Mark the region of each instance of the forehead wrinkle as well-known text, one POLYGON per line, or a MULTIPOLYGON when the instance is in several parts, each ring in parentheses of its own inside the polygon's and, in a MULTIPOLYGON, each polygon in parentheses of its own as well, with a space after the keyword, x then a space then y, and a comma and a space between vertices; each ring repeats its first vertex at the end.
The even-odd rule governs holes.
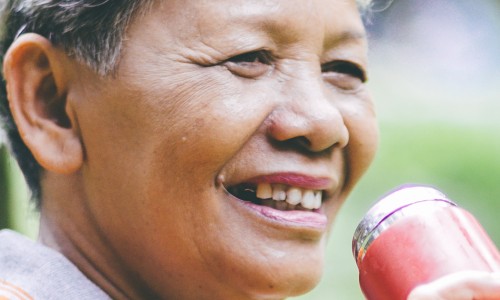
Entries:
MULTIPOLYGON (((210 39, 225 34, 223 29, 231 29, 230 34, 236 33, 235 41, 245 43, 245 36, 253 35, 272 40, 278 43, 293 43, 322 33, 325 21, 321 19, 322 15, 319 7, 315 3, 315 1, 295 1, 295 5, 292 6, 283 4, 285 0, 256 0, 252 1, 247 0, 240 1, 240 5, 231 5, 227 7, 221 12, 219 7, 215 13, 221 17, 217 19, 211 19, 197 18, 197 22, 196 26, 201 37, 203 37, 206 43, 211 44, 210 39), (213 36, 214 31, 218 34, 213 36), (203 34, 207 32, 210 34, 203 34)), ((209 10, 213 7, 208 5, 205 9, 209 10)))
POLYGON ((325 32, 326 34, 323 47, 328 48, 334 47, 339 44, 362 44, 366 43, 367 39, 365 28, 361 19, 361 17, 355 1, 351 0, 339 0, 336 7, 341 6, 349 7, 352 9, 342 9, 343 12, 348 15, 338 16, 334 12, 335 7, 332 7, 323 11, 325 23, 325 32), (343 23, 339 23, 340 19, 343 23))
POLYGON ((232 55, 241 50, 247 51, 257 45, 269 45, 269 36, 265 34, 262 29, 262 21, 273 9, 267 10, 262 9, 262 5, 257 5, 245 4, 236 8, 232 5, 226 7, 209 5, 202 1, 197 9, 192 11, 191 21, 184 37, 190 38, 180 38, 179 43, 184 46, 188 57, 198 57, 207 62, 214 62, 227 56, 232 55), (213 16, 208 18, 204 17, 206 15, 213 16), (201 54, 205 58, 199 57, 201 54))
POLYGON ((367 42, 367 36, 364 31, 352 30, 347 30, 333 35, 329 35, 325 38, 324 49, 334 48, 338 45, 343 44, 351 44, 355 45, 358 44, 365 45, 367 42))
MULTIPOLYGON (((295 5, 289 6, 283 5, 283 0, 258 0, 250 1, 246 0, 243 5, 231 6, 227 8, 225 16, 215 22, 219 28, 231 28, 233 32, 221 38, 229 40, 232 46, 238 45, 241 50, 252 46, 255 40, 271 40, 274 45, 291 45, 309 40, 316 50, 320 52, 337 44, 365 44, 367 39, 365 31, 357 8, 354 0, 333 0, 326 7, 318 4, 318 1, 295 1, 295 5), (336 16, 336 9, 339 5, 346 6, 352 6, 352 17, 336 16), (347 18, 349 22, 344 22, 347 18)), ((212 45, 213 39, 217 40, 224 32, 220 30, 216 36, 203 34, 203 28, 209 28, 215 25, 212 21, 211 24, 198 24, 201 36, 205 45, 212 45)))
POLYGON ((275 11, 273 15, 263 19, 260 24, 260 28, 270 36, 277 44, 288 45, 300 43, 305 44, 306 41, 313 42, 309 45, 312 45, 322 40, 325 33, 326 23, 322 16, 320 9, 313 1, 299 1, 295 7, 287 6, 275 11), (296 7, 300 5, 300 9, 296 7))

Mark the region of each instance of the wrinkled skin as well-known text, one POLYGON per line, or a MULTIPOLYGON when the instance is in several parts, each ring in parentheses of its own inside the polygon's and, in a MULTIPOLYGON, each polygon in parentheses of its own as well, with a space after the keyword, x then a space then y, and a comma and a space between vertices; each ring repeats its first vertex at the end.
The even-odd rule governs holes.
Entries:
POLYGON ((14 63, 32 64, 22 70, 43 84, 8 87, 12 98, 23 97, 41 109, 24 108, 28 113, 14 113, 28 145, 44 168, 41 241, 65 254, 88 276, 114 298, 211 299, 280 299, 307 292, 317 284, 322 273, 327 235, 339 208, 374 156, 378 136, 372 100, 366 88, 367 49, 365 33, 355 2, 342 0, 284 1, 176 0, 157 3, 145 17, 135 19, 128 30, 120 63, 114 76, 100 77, 35 34, 25 34, 17 40, 10 55, 14 63), (225 190, 253 178, 279 174, 315 183, 324 196, 321 211, 304 213, 303 220, 314 214, 325 216, 326 224, 277 220, 248 207, 225 190), (63 110, 46 104, 51 96, 63 110), (24 92, 31 88, 38 93, 24 92))

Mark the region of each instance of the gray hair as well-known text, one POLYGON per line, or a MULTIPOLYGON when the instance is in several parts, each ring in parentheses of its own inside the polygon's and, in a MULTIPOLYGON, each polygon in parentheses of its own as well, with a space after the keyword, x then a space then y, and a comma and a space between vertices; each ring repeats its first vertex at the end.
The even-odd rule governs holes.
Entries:
POLYGON ((356 0, 356 4, 357 2, 359 9, 360 7, 360 10, 364 11, 364 10, 369 8, 372 3, 372 0, 356 0))
MULTIPOLYGON (((19 35, 29 32, 37 33, 47 38, 55 45, 62 48, 71 57, 87 65, 97 73, 104 76, 111 73, 117 65, 122 47, 122 41, 128 25, 134 17, 143 12, 150 6, 153 0, 124 0, 120 1, 112 0, 5 0, 1 8, 0 17, 0 59, 2 63, 5 54, 12 43, 19 35)), ((2 83, 0 87, 0 122, 2 122, 9 141, 9 145, 24 175, 34 200, 39 206, 41 198, 40 178, 42 169, 22 140, 14 123, 8 104, 4 79, 2 74, 2 83)))

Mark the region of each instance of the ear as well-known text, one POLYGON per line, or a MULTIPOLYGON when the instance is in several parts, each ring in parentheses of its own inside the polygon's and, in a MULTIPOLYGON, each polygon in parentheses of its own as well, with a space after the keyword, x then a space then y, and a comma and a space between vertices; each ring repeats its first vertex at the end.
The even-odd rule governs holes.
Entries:
POLYGON ((40 165, 47 170, 68 175, 78 170, 83 162, 83 148, 79 134, 75 117, 67 98, 71 67, 69 58, 62 50, 55 48, 49 40, 37 34, 27 33, 15 40, 5 55, 3 68, 10 108, 22 139, 40 165))

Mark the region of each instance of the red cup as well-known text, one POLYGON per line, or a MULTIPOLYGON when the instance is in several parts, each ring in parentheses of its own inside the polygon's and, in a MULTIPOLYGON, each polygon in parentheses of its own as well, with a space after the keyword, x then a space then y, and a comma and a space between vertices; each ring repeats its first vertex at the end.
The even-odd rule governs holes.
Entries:
POLYGON ((370 300, 405 300, 414 287, 454 272, 469 270, 500 271, 500 253, 477 220, 467 211, 459 207, 439 191, 430 186, 401 186, 384 197, 372 207, 359 224, 354 234, 352 246, 353 252, 359 271, 359 282, 365 297, 370 300))

